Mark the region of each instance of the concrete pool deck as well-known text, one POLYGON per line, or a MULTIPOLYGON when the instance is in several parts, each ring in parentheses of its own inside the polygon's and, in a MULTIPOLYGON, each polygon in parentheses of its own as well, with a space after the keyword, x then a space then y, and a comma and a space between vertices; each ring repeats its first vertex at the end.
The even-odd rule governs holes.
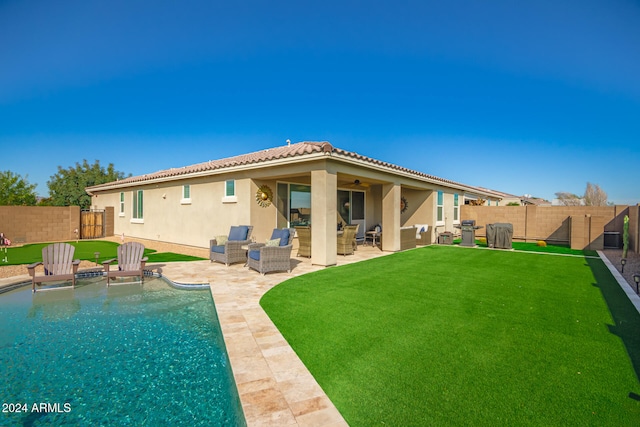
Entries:
MULTIPOLYGON (((259 304, 260 299, 269 289, 290 278, 326 268, 312 265, 310 259, 293 257, 291 273, 284 272, 270 273, 264 276, 240 263, 228 266, 208 261, 161 263, 149 263, 147 268, 155 270, 160 268, 164 276, 178 284, 209 283, 246 421, 248 426, 305 426, 322 427, 347 426, 346 422, 259 304)), ((337 263, 343 265, 390 254, 381 251, 376 247, 360 246, 354 255, 338 256, 337 263)), ((206 256, 206 249, 194 248, 181 248, 175 245, 169 251, 206 256)), ((27 274, 0 280, 0 287, 13 283, 31 280, 27 274)), ((155 248, 157 242, 140 240, 145 246, 155 248)))

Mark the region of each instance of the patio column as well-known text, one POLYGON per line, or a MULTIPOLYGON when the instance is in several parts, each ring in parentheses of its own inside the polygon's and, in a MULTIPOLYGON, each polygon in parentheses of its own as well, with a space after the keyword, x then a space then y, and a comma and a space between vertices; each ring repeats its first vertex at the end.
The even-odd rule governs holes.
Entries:
POLYGON ((401 247, 400 229, 401 223, 401 214, 400 210, 401 196, 401 187, 399 184, 391 183, 382 185, 382 250, 394 252, 399 251, 401 247))
POLYGON ((337 213, 336 209, 337 197, 337 174, 325 170, 313 170, 311 174, 311 263, 317 265, 328 266, 335 265, 337 261, 337 213))

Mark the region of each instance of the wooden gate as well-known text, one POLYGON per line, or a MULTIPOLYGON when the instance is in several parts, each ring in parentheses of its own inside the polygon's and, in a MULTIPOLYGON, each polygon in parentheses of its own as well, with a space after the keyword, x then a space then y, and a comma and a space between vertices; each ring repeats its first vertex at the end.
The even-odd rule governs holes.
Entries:
POLYGON ((105 237, 105 210, 81 210, 81 232, 80 239, 89 239, 105 237))

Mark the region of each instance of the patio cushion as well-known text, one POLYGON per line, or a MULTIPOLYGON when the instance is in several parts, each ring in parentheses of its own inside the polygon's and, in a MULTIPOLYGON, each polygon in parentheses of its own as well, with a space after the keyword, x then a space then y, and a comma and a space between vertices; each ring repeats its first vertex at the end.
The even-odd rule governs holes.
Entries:
POLYGON ((223 245, 219 245, 215 246, 212 246, 211 251, 214 252, 224 254, 225 252, 225 246, 223 245))
POLYGON ((289 239, 290 236, 289 229, 284 228, 286 229, 275 229, 273 230, 271 238, 272 240, 277 238, 281 239, 280 240, 279 246, 287 246, 289 239))
POLYGON ((415 225, 416 229, 416 238, 419 239, 421 238, 421 233, 425 232, 427 231, 429 226, 426 224, 417 224, 415 225))
POLYGON ((254 260, 259 261, 260 259, 260 251, 258 250, 252 250, 250 251, 249 252, 249 258, 253 259, 254 260))
POLYGON ((229 241, 242 241, 247 239, 248 230, 248 226, 232 226, 230 230, 230 232, 228 238, 229 241))
POLYGON ((218 245, 223 245, 227 242, 228 238, 228 236, 225 236, 221 235, 219 236, 215 236, 215 239, 218 245))
POLYGON ((269 247, 276 247, 280 245, 281 238, 277 238, 275 239, 267 240, 266 242, 266 246, 269 247))

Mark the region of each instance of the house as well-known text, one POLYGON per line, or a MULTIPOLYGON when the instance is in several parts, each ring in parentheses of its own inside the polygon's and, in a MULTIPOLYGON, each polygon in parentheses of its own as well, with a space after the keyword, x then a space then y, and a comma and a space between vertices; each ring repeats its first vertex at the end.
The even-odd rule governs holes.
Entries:
MULTIPOLYGON (((516 203, 521 206, 523 203, 522 199, 518 196, 517 196, 499 191, 482 187, 474 187, 477 192, 482 192, 491 194, 495 197, 492 199, 480 199, 480 205, 495 206, 501 205, 504 206, 511 204, 512 206, 516 203)), ((478 199, 476 195, 467 193, 465 195, 465 204, 474 205, 478 199)))
POLYGON ((253 236, 258 242, 269 238, 272 228, 312 224, 312 263, 327 266, 336 264, 336 231, 340 223, 360 224, 359 235, 379 224, 383 232, 382 251, 399 251, 401 246, 400 231, 402 227, 428 223, 433 238, 442 231, 454 231, 454 225, 460 222, 460 207, 466 195, 497 202, 500 198, 494 193, 392 164, 332 146, 329 142, 300 142, 256 152, 148 174, 86 188, 92 199, 93 208, 114 207, 114 233, 135 237, 205 247, 213 236, 225 234, 232 225, 249 224, 254 225, 253 236))

